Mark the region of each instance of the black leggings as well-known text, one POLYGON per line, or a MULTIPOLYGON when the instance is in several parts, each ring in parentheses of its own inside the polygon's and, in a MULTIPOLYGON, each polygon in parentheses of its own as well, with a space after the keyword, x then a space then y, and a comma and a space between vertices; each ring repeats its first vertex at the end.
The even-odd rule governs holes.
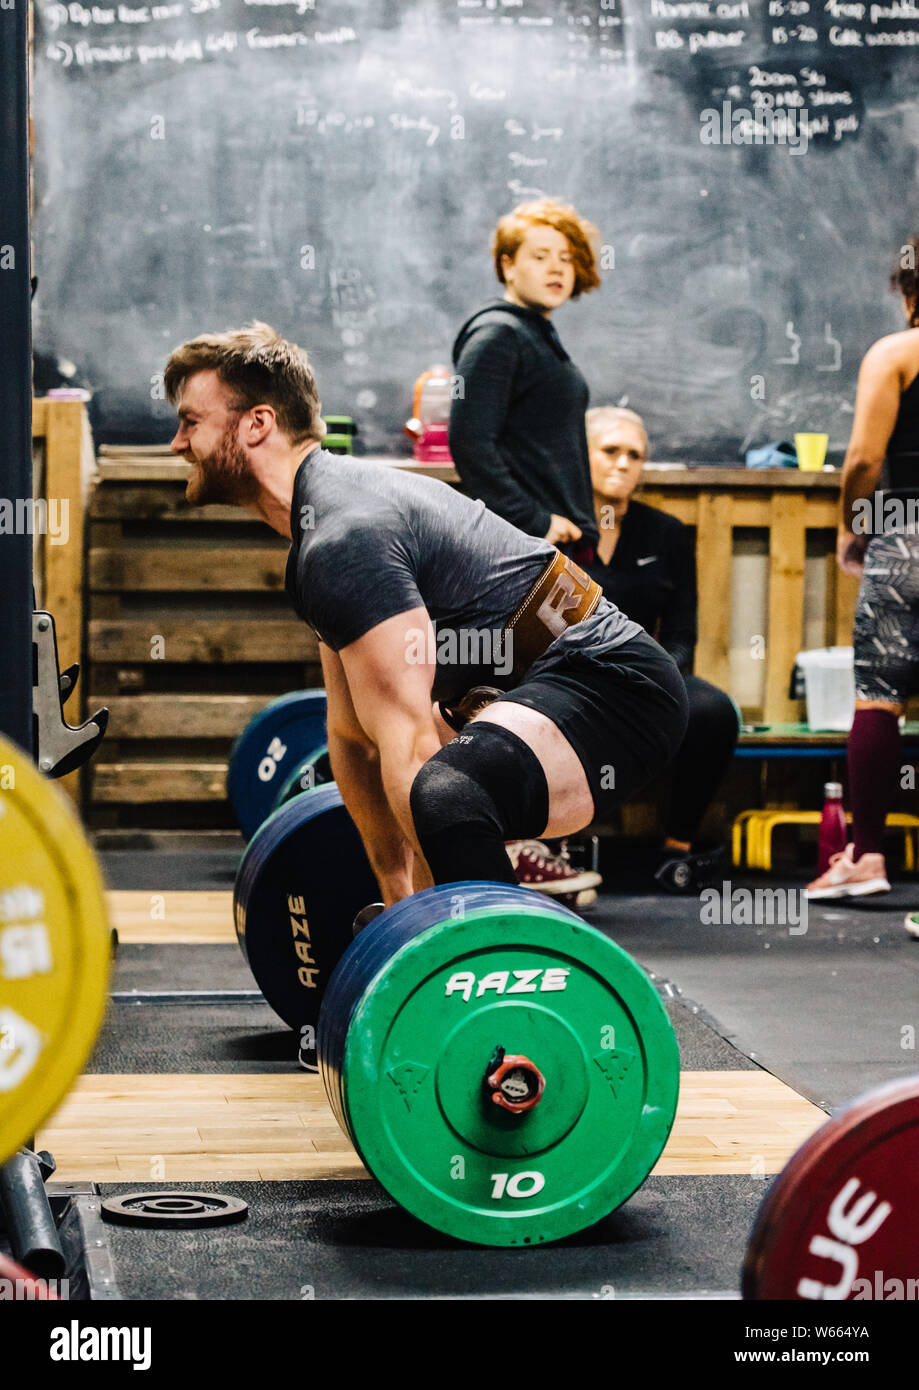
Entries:
POLYGON ((736 707, 726 693, 695 675, 686 675, 684 679, 689 702, 689 719, 683 743, 670 769, 672 788, 671 805, 665 822, 667 835, 676 840, 692 842, 712 798, 733 758, 739 732, 739 723, 736 707))

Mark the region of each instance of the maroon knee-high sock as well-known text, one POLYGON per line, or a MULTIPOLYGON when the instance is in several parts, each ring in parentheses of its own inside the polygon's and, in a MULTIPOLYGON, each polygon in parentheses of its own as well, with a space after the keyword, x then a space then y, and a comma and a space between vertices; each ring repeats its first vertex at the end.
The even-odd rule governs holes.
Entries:
POLYGON ((851 802, 854 852, 856 862, 864 853, 883 853, 883 840, 886 817, 896 793, 902 757, 898 718, 890 711, 876 709, 856 710, 848 742, 849 797, 851 802))

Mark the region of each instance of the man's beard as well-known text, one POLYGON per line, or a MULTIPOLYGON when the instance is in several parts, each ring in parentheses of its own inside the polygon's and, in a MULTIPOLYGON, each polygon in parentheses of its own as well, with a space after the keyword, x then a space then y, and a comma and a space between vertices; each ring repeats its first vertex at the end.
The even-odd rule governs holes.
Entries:
POLYGON ((252 472, 248 457, 236 438, 235 426, 229 426, 216 449, 207 460, 195 460, 186 491, 186 499, 192 505, 199 506, 216 503, 244 506, 256 499, 260 489, 258 481, 252 472))

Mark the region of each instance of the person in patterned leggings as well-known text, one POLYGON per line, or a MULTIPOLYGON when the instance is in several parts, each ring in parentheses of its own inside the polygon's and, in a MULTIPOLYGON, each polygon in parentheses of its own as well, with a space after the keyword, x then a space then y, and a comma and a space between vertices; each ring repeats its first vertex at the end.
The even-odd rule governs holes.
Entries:
POLYGON ((852 434, 843 467, 837 561, 843 572, 861 578, 853 633, 856 707, 848 744, 849 793, 853 826, 852 841, 806 889, 810 899, 854 897, 891 891, 882 847, 886 817, 898 789, 902 762, 899 720, 915 682, 919 660, 919 330, 919 236, 904 245, 890 284, 902 297, 908 328, 875 341, 866 354, 860 370, 852 434), (883 492, 877 491, 886 458, 887 476, 883 492))

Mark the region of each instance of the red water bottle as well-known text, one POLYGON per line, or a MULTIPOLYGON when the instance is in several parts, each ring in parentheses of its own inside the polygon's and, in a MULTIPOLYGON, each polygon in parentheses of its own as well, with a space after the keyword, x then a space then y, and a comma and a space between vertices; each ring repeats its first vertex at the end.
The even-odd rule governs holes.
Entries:
POLYGON ((818 877, 828 869, 831 856, 845 850, 847 839, 847 824, 842 802, 843 792, 842 784, 837 782, 827 782, 824 788, 825 801, 819 828, 818 843, 818 877))

